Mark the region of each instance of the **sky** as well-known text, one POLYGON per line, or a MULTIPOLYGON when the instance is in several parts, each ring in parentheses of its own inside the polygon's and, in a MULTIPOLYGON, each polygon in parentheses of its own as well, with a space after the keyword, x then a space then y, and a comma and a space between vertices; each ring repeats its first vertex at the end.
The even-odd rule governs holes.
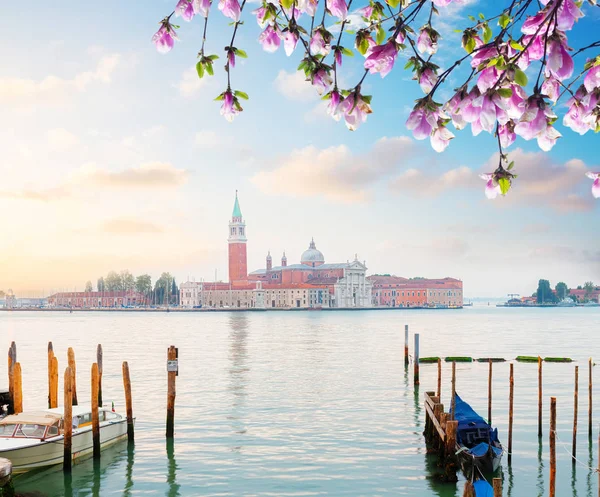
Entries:
MULTIPOLYGON (((404 123, 421 90, 402 68, 404 61, 384 80, 378 75, 367 77, 362 91, 373 95, 373 113, 355 133, 324 114, 324 102, 295 70, 301 54, 264 53, 256 40, 261 31, 251 17, 241 27, 235 44, 249 53, 232 72, 232 86, 251 95, 232 124, 223 119, 214 98, 226 88, 222 49, 229 43, 232 29, 216 9, 208 27, 207 52, 221 55, 212 78, 198 79, 194 67, 202 36, 201 20, 181 24, 180 40, 169 55, 158 54, 150 40, 163 16, 171 12, 174 1, 132 2, 43 2, 36 0, 3 8, 4 41, 0 45, 0 107, 4 125, 0 129, 0 218, 0 289, 13 289, 17 295, 45 295, 58 290, 80 290, 112 269, 151 274, 155 280, 165 270, 179 279, 227 279, 227 233, 236 189, 247 226, 249 270, 263 267, 268 249, 277 262, 285 249, 290 263, 297 262, 313 236, 328 263, 358 258, 365 261, 371 273, 387 273, 410 277, 455 277, 463 280, 465 297, 503 296, 509 293, 532 294, 540 278, 573 286, 600 279, 600 201, 594 201, 586 171, 599 171, 597 135, 579 136, 557 124, 563 136, 550 154, 519 138, 509 151, 519 178, 508 196, 487 201, 479 172, 492 172, 497 162, 495 139, 485 133, 474 138, 469 130, 460 131, 447 150, 439 155, 427 143, 414 140, 404 123)), ((461 51, 452 29, 481 6, 472 1, 444 12, 441 23, 440 60, 448 62, 461 51)), ((340 76, 341 83, 352 87, 361 76, 361 55, 346 60, 340 76)), ((593 13, 581 21, 583 35, 600 20, 593 13)), ((576 48, 584 38, 570 40, 576 48)))

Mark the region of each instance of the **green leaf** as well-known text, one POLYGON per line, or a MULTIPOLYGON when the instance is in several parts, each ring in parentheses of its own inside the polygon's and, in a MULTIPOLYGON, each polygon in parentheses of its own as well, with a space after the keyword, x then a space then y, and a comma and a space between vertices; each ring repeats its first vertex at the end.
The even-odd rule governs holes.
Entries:
POLYGON ((505 13, 503 13, 500 17, 498 23, 504 30, 508 25, 510 22, 510 16, 505 13))
POLYGON ((365 55, 369 47, 369 44, 366 38, 362 38, 357 48, 361 54, 361 55, 365 55))
POLYGON ((221 93, 221 94, 217 96, 214 100, 216 101, 220 101, 224 100, 224 93, 221 93))
POLYGON ((457 33, 461 33, 464 31, 460 29, 454 29, 453 32, 457 33))
POLYGON ((509 180, 506 178, 501 178, 498 180, 498 184, 500 187, 501 193, 502 195, 506 195, 510 189, 511 185, 509 180))
POLYGON ((520 68, 516 67, 515 68, 515 73, 514 80, 518 85, 522 86, 526 86, 528 82, 528 79, 526 75, 520 68))
POLYGON ((238 97, 243 99, 248 100, 249 98, 248 94, 242 91, 236 90, 234 91, 234 95, 238 97))
POLYGON ((362 100, 366 103, 370 105, 372 98, 372 96, 370 95, 362 95, 362 100))
POLYGON ((396 8, 400 4, 400 0, 386 0, 386 3, 392 8, 396 8))
POLYGON ((484 17, 483 13, 479 13, 478 16, 481 20, 485 20, 485 15, 484 17))
POLYGON ((207 57, 207 58, 213 61, 219 59, 219 56, 217 55, 210 55, 208 56, 207 57))
POLYGON ((354 56, 354 52, 351 50, 347 48, 342 48, 342 53, 343 55, 352 57, 354 56))
POLYGON ((465 44, 465 51, 470 54, 471 53, 472 53, 476 46, 476 44, 475 39, 471 37, 468 40, 465 44))
POLYGON ((491 29, 486 22, 483 27, 483 40, 485 44, 489 43, 493 36, 493 33, 491 29))
POLYGON ((215 75, 214 74, 213 66, 212 63, 208 63, 208 61, 205 65, 205 69, 207 73, 211 76, 215 75))
POLYGON ((511 161, 507 169, 509 172, 514 166, 514 161, 511 161))
POLYGON ((294 2, 294 0, 281 0, 281 4, 286 10, 290 9, 294 2))
POLYGON ((414 61, 411 57, 411 60, 410 58, 406 64, 405 63, 404 69, 408 69, 412 67, 414 65, 414 61))
POLYGON ((468 17, 471 21, 476 22, 476 18, 473 16, 472 15, 468 15, 468 17))
POLYGON ((238 56, 242 58, 246 58, 248 57, 246 52, 244 50, 235 48, 234 51, 234 53, 238 56))
POLYGON ((202 79, 204 75, 204 65, 200 60, 198 63, 197 61, 196 67, 197 73, 199 78, 202 79))
POLYGON ((385 30, 379 25, 377 29, 376 37, 376 41, 378 45, 381 45, 385 39, 385 30))
POLYGON ((524 47, 519 43, 515 40, 511 40, 510 43, 511 47, 515 49, 515 50, 522 51, 524 50, 524 47))
POLYGON ((501 88, 497 90, 497 92, 501 97, 506 98, 510 98, 512 95, 512 90, 509 88, 501 88))

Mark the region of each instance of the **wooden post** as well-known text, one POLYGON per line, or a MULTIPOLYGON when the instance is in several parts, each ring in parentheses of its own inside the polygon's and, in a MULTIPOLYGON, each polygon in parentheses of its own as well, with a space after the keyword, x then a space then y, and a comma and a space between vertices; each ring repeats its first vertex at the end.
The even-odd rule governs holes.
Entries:
POLYGON ((93 459, 100 459, 100 437, 99 414, 99 406, 98 401, 99 395, 99 368, 97 363, 93 363, 91 371, 91 394, 92 416, 92 426, 93 448, 93 459))
POLYGON ((455 399, 456 393, 456 364, 453 360, 452 365, 452 390, 451 409, 452 413, 451 414, 453 420, 455 419, 455 415, 456 403, 455 399))
POLYGON ((53 360, 54 356, 53 345, 51 341, 48 344, 48 408, 51 409, 52 407, 52 400, 51 402, 52 394, 52 378, 53 360))
POLYGON ((71 384, 72 396, 72 405, 77 407, 78 403, 77 399, 76 378, 76 366, 74 350, 70 346, 68 349, 68 366, 70 369, 73 376, 71 384))
POLYGON ((556 437, 555 433, 556 427, 556 398, 551 396, 550 417, 550 431, 549 435, 550 453, 550 471, 549 494, 550 497, 555 497, 556 479, 556 437))
POLYGON ((20 363, 17 361, 13 368, 14 370, 14 414, 23 413, 23 405, 22 382, 22 372, 20 363))
POLYGON ((491 424, 492 422, 492 361, 490 357, 489 361, 489 365, 488 386, 488 423, 491 424))
POLYGON ((67 366, 64 376, 64 445, 63 468, 64 472, 70 472, 72 464, 72 424, 72 384, 73 374, 71 369, 67 366))
POLYGON ((409 342, 408 335, 409 337, 408 325, 405 325, 405 338, 404 357, 405 367, 408 367, 409 363, 409 345, 408 340, 409 342))
POLYGON ((16 345, 14 341, 10 345, 8 352, 8 368, 9 396, 10 400, 8 414, 14 414, 14 366, 16 362, 16 345))
POLYGON ((589 375, 588 398, 589 403, 588 414, 588 435, 591 439, 592 435, 592 369, 593 367, 592 358, 589 358, 589 375))
POLYGON ((134 442, 134 432, 133 411, 132 407, 131 384, 128 364, 125 360, 122 365, 122 371, 126 402, 127 425, 128 441, 130 442, 134 442))
POLYGON ((473 484, 470 480, 466 480, 463 493, 463 497, 475 497, 474 488, 473 484))
POLYGON ((573 429, 572 452, 573 464, 577 463, 576 462, 576 443, 577 433, 578 411, 578 366, 575 366, 575 374, 574 397, 574 414, 573 429))
POLYGON ((414 338, 414 346, 415 350, 414 353, 414 385, 418 385, 420 384, 419 377, 419 333, 415 333, 414 338))
POLYGON ((445 462, 445 475, 446 481, 457 481, 456 472, 457 467, 456 460, 456 433, 458 425, 458 421, 447 421, 446 425, 445 462))
POLYGON ((509 389, 509 416, 508 439, 508 461, 510 465, 512 456, 512 445, 513 423, 513 416, 514 394, 514 372, 513 363, 510 364, 509 389))
POLYGON ((55 355, 52 359, 51 370, 50 396, 50 408, 58 408, 58 395, 59 379, 58 360, 55 355))
POLYGON ((538 437, 542 437, 542 359, 538 355, 538 437))
POLYGON ((502 497, 502 479, 500 478, 493 478, 493 485, 494 497, 502 497))
POLYGON ((437 363, 438 369, 437 388, 437 395, 440 399, 441 401, 441 387, 442 373, 441 360, 439 357, 437 363))
MULTIPOLYGON (((176 391, 176 371, 168 371, 168 386, 167 409, 166 437, 171 439, 174 435, 174 415, 176 391)), ((168 361, 173 361, 177 359, 177 350, 175 346, 169 346, 167 357, 168 361)))
POLYGON ((98 406, 101 407, 103 406, 102 391, 102 386, 103 364, 103 354, 102 345, 98 343, 97 350, 97 360, 99 376, 98 399, 98 406))

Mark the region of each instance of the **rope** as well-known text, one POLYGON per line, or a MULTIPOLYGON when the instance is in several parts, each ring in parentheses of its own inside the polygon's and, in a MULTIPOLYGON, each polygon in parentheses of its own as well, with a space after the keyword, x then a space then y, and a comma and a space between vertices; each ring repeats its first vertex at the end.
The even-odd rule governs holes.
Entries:
POLYGON ((596 468, 589 466, 585 463, 577 458, 566 448, 566 444, 561 441, 556 430, 552 432, 556 435, 556 439, 562 447, 571 457, 574 461, 582 466, 592 472, 600 472, 599 468, 596 468))

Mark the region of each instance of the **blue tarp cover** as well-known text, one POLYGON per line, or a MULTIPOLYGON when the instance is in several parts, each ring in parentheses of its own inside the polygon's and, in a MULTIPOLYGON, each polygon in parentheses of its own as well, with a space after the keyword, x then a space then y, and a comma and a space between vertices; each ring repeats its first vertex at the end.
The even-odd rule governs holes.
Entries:
MULTIPOLYGON (((482 457, 488 452, 489 444, 485 443, 486 442, 482 442, 477 445, 469 450, 471 454, 478 457, 482 457)), ((496 456, 500 456, 502 453, 501 449, 492 445, 492 450, 496 456)))
POLYGON ((478 480, 473 483, 476 497, 493 497, 493 487, 485 480, 478 480))
MULTIPOLYGON (((456 400, 455 402, 456 406, 456 412, 453 418, 458 421, 458 430, 470 426, 482 426, 489 427, 488 423, 478 414, 473 409, 469 404, 460 398, 458 394, 455 394, 456 400)), ((451 408, 449 412, 453 412, 451 408)))

